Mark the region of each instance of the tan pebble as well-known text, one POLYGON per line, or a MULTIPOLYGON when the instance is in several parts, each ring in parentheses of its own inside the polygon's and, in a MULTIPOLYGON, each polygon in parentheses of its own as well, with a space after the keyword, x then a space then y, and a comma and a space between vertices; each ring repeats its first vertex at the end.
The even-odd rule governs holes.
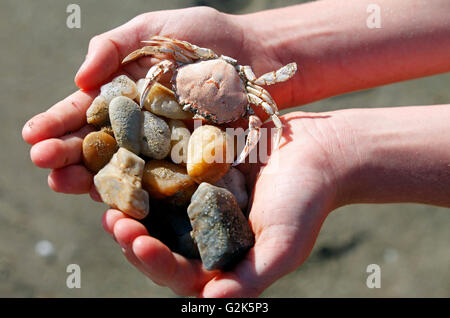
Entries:
POLYGON ((225 132, 214 126, 208 125, 203 125, 194 130, 189 140, 187 158, 187 170, 189 175, 198 183, 205 182, 214 183, 224 176, 230 168, 231 164, 233 161, 233 138, 225 132))
POLYGON ((191 134, 182 120, 170 119, 168 123, 171 134, 171 148, 170 155, 171 159, 174 163, 179 164, 186 165, 187 159, 187 153, 188 145, 191 134))
POLYGON ((115 78, 110 82, 101 86, 100 93, 94 100, 86 112, 87 122, 94 125, 98 126, 102 126, 108 123, 109 119, 109 105, 113 98, 120 96, 124 96, 133 99, 137 96, 137 88, 135 82, 123 74, 115 78))
POLYGON ((94 178, 94 184, 103 201, 111 207, 119 210, 137 219, 143 219, 148 215, 149 209, 149 200, 148 193, 142 189, 142 178, 145 161, 125 148, 120 148, 114 155, 108 164, 97 173, 94 178))
POLYGON ((102 125, 109 121, 109 117, 108 108, 108 104, 103 96, 100 95, 95 98, 90 106, 87 110, 86 113, 87 121, 89 124, 98 125, 102 125))
POLYGON ((188 200, 190 200, 190 196, 195 190, 191 191, 194 185, 196 189, 195 181, 188 175, 185 167, 163 160, 151 160, 145 164, 142 182, 143 184, 143 188, 148 192, 150 197, 157 199, 161 199, 176 195, 182 199, 186 190, 189 197, 188 200))
POLYGON ((108 126, 102 126, 100 130, 101 131, 106 133, 112 136, 113 137, 114 137, 114 133, 111 125, 106 125, 108 126))
MULTIPOLYGON (((158 83, 155 83, 152 87, 143 106, 146 110, 150 111, 155 114, 168 118, 175 119, 189 119, 193 117, 192 113, 183 110, 182 106, 178 103, 173 91, 158 83)), ((137 83, 137 89, 139 93, 137 99, 138 103, 140 103, 140 95, 143 89, 144 79, 140 79, 137 83)))
POLYGON ((105 166, 110 160, 114 154, 118 149, 118 145, 113 137, 106 133, 101 131, 98 131, 89 133, 84 139, 82 146, 82 155, 83 161, 86 167, 93 172, 97 172, 105 166))

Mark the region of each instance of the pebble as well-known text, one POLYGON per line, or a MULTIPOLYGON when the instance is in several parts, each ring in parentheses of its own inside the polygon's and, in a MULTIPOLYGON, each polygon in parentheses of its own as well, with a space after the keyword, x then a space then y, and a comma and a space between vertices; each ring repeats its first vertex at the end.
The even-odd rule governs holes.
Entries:
POLYGON ((100 95, 95 98, 90 106, 86 111, 87 123, 90 124, 98 126, 102 125, 108 122, 109 118, 108 105, 104 96, 100 95))
MULTIPOLYGON (((155 114, 168 118, 175 119, 189 119, 193 117, 193 113, 189 112, 183 110, 182 106, 178 103, 173 91, 158 83, 155 83, 152 87, 145 102, 143 106, 146 110, 150 111, 155 114)), ((137 89, 139 93, 137 99, 140 103, 140 95, 143 90, 143 86, 145 79, 140 79, 137 83, 137 89)))
POLYGON ((114 137, 114 133, 112 128, 111 125, 104 125, 106 126, 102 126, 100 130, 101 131, 110 135, 113 137, 114 137))
POLYGON ((231 192, 225 189, 214 186, 207 183, 201 183, 191 199, 191 203, 188 208, 188 215, 193 229, 191 235, 196 243, 204 266, 207 270, 222 269, 226 269, 235 264, 254 244, 254 236, 247 220, 240 209, 235 198, 231 192))
POLYGON ((121 75, 114 78, 111 82, 101 86, 100 95, 104 96, 107 103, 109 104, 114 98, 119 96, 123 96, 127 97, 131 99, 135 99, 138 94, 138 90, 136 85, 134 81, 129 78, 125 75, 121 75))
POLYGON ((141 113, 139 106, 131 99, 123 96, 119 96, 114 98, 111 102, 109 108, 109 116, 112 128, 117 142, 119 146, 127 149, 136 154, 139 154, 140 150, 141 113))
POLYGON ((35 246, 35 252, 40 256, 45 257, 49 257, 54 255, 55 254, 55 250, 54 246, 50 241, 46 240, 40 240, 42 241, 38 241, 35 246))
POLYGON ((233 161, 229 154, 233 154, 233 149, 231 149, 233 142, 232 136, 228 135, 217 127, 209 125, 204 125, 195 129, 189 140, 187 158, 187 169, 188 173, 197 183, 206 182, 213 184, 225 175, 230 168, 233 161))
POLYGON ((232 166, 229 171, 218 181, 214 185, 224 188, 230 191, 234 196, 239 205, 240 209, 244 211, 247 206, 248 202, 248 194, 246 188, 245 177, 240 170, 232 166))
POLYGON ((169 126, 164 120, 153 114, 147 111, 141 111, 141 119, 142 121, 141 126, 140 149, 142 154, 151 158, 158 159, 163 159, 169 154, 170 150, 170 139, 171 139, 169 126))
POLYGON ((111 159, 114 154, 118 149, 118 146, 114 138, 110 135, 104 132, 100 131, 90 132, 83 140, 82 147, 82 157, 84 165, 92 172, 97 172, 105 166, 111 159))
POLYGON ((111 207, 118 209, 132 217, 139 219, 145 218, 149 211, 149 202, 148 193, 142 189, 141 185, 145 161, 133 153, 124 148, 120 148, 113 156, 109 163, 96 174, 94 178, 94 184, 103 201, 111 207))
POLYGON ((190 198, 195 190, 195 188, 192 192, 192 188, 197 185, 194 180, 188 175, 185 167, 163 160, 151 160, 145 164, 143 175, 142 186, 149 194, 150 198, 161 199, 176 195, 178 200, 181 200, 189 202, 190 198))
POLYGON ((124 96, 128 97, 132 99, 136 98, 138 91, 135 83, 125 75, 122 75, 115 78, 109 83, 106 84, 101 87, 99 96, 94 99, 90 107, 86 110, 87 122, 91 124, 99 126, 105 125, 109 119, 109 105, 113 98, 120 96, 124 96))
POLYGON ((171 159, 174 163, 179 164, 186 165, 187 159, 187 153, 188 145, 191 134, 182 120, 170 119, 168 122, 169 128, 171 132, 171 148, 170 155, 171 159))

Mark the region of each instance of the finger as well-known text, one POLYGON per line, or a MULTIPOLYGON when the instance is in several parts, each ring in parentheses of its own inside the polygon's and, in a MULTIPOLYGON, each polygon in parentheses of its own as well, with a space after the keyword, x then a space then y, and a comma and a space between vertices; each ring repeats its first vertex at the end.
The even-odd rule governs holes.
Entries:
POLYGON ((93 183, 93 176, 84 166, 80 165, 73 165, 57 169, 52 170, 48 177, 48 184, 51 189, 56 192, 71 194, 79 194, 88 193, 93 183))
POLYGON ((113 73, 117 72, 124 57, 142 45, 140 36, 144 33, 146 26, 143 18, 140 16, 125 24, 108 32, 94 37, 90 42, 87 56, 85 60, 77 73, 75 79, 77 86, 83 89, 92 89, 98 87, 106 81, 113 73))
POLYGON ((82 152, 82 143, 85 136, 94 130, 94 128, 90 126, 85 126, 75 133, 64 136, 60 138, 53 138, 44 140, 39 142, 32 147, 30 151, 30 156, 33 163, 39 167, 55 169, 81 162, 82 152))
POLYGON ((35 116, 24 125, 22 132, 23 139, 30 144, 34 144, 45 139, 60 137, 71 131, 76 131, 86 124, 86 111, 92 102, 93 99, 98 95, 98 91, 78 91, 59 102, 45 112, 42 113, 35 116))
POLYGON ((103 201, 95 186, 95 184, 93 184, 90 189, 89 194, 91 198, 91 199, 97 202, 103 202, 103 201))
POLYGON ((120 211, 115 209, 109 209, 103 214, 102 221, 102 225, 105 231, 111 235, 114 236, 114 227, 115 223, 119 220, 127 217, 127 215, 120 211))
POLYGON ((133 252, 145 267, 147 275, 154 281, 161 285, 168 286, 176 293, 183 296, 196 295, 200 292, 204 285, 218 273, 214 271, 206 271, 202 266, 200 260, 189 260, 178 254, 172 253, 168 247, 158 240, 149 236, 141 236, 136 238, 133 244, 133 252))
POLYGON ((269 286, 282 276, 290 272, 300 265, 297 260, 293 261, 296 255, 290 255, 291 249, 286 243, 275 238, 270 240, 262 241, 262 243, 257 242, 253 248, 249 251, 244 260, 241 261, 232 272, 225 272, 220 274, 213 280, 207 283, 199 296, 208 298, 243 297, 257 297, 269 286))
POLYGON ((144 235, 148 235, 148 232, 143 224, 127 216, 123 217, 116 214, 116 217, 118 217, 113 226, 113 235, 118 244, 120 245, 123 253, 129 262, 144 274, 147 275, 146 268, 142 263, 136 256, 132 248, 132 244, 137 237, 144 235))

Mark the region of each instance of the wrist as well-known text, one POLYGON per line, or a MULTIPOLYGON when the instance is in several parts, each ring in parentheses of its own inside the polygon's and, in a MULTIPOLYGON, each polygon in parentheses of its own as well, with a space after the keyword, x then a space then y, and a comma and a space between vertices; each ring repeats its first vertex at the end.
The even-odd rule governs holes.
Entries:
POLYGON ((336 129, 339 135, 337 146, 341 149, 342 167, 337 177, 340 191, 339 205, 358 203, 381 203, 412 202, 445 206, 450 206, 450 147, 450 135, 448 131, 448 123, 450 119, 450 106, 446 105, 439 106, 423 106, 370 109, 354 109, 339 111, 334 113, 336 129))

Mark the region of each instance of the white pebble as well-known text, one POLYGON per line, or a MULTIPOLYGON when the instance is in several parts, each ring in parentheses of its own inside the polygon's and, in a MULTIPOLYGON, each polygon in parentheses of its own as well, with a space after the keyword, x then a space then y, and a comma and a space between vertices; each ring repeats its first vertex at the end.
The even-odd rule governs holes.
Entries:
POLYGON ((46 240, 42 240, 38 242, 37 242, 35 246, 35 252, 40 256, 44 257, 48 257, 54 254, 55 250, 53 245, 50 241, 46 240))

